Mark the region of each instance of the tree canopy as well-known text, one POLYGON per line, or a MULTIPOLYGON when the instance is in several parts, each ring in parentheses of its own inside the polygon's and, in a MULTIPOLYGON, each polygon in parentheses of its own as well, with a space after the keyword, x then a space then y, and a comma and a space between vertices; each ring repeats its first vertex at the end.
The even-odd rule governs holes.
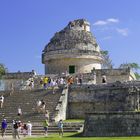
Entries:
POLYGON ((0 79, 2 76, 3 75, 9 70, 5 67, 5 65, 0 63, 0 79))
POLYGON ((140 70, 140 68, 139 64, 135 63, 124 63, 120 65, 119 68, 129 68, 133 70, 137 80, 140 79, 140 73, 139 75, 138 70, 140 70))
POLYGON ((112 60, 110 58, 108 51, 104 50, 106 51, 102 50, 101 52, 103 59, 103 61, 102 68, 107 69, 112 69, 113 67, 112 60))

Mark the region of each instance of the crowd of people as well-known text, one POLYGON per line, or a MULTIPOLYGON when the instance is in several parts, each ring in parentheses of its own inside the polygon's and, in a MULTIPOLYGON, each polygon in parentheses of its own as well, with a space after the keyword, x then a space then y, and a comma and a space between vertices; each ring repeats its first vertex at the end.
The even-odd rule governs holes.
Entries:
MULTIPOLYGON (((11 130, 13 139, 20 139, 21 134, 24 137, 28 136, 32 136, 32 127, 33 127, 31 122, 29 120, 28 123, 24 123, 19 120, 20 121, 14 120, 13 120, 11 124, 11 128, 12 128, 11 130)), ((8 124, 6 119, 3 119, 1 125, 1 134, 2 138, 5 138, 6 134, 6 131, 8 127, 8 124)), ((43 122, 44 134, 46 136, 48 136, 49 120, 49 117, 47 116, 43 122)), ((60 121, 58 123, 58 130, 59 136, 63 136, 63 122, 60 118, 60 121)))
MULTIPOLYGON (((63 77, 53 78, 45 76, 39 81, 39 84, 40 88, 44 89, 48 89, 50 88, 52 89, 52 93, 55 94, 55 88, 59 86, 60 85, 70 85, 74 83, 79 85, 83 84, 83 75, 79 75, 79 76, 72 77, 74 76, 63 77)), ((13 120, 12 125, 12 134, 14 139, 18 138, 19 140, 20 138, 20 134, 23 134, 23 136, 27 136, 25 135, 31 136, 32 126, 31 122, 29 120, 27 124, 25 123, 20 122, 22 121, 13 120)), ((49 112, 50 111, 46 110, 46 104, 44 100, 42 99, 43 100, 38 100, 36 105, 36 109, 38 113, 44 113, 45 120, 43 121, 44 133, 47 137, 48 133, 49 121, 49 112)), ((2 138, 3 136, 4 138, 7 127, 7 123, 6 119, 3 119, 2 124, 1 122, 1 126, 2 138)), ((33 78, 31 78, 26 81, 26 84, 30 90, 33 89, 34 89, 35 83, 33 78)), ((63 136, 63 122, 61 119, 58 123, 58 131, 60 136, 63 136)), ((4 101, 4 97, 2 94, 0 97, 0 108, 3 108, 4 101)), ((102 82, 103 84, 107 83, 107 80, 106 75, 102 75, 102 82)), ((22 111, 20 106, 19 105, 17 115, 19 116, 19 120, 21 115, 22 117, 22 111)), ((14 86, 15 85, 11 84, 11 90, 10 95, 12 95, 14 91, 14 86)))
MULTIPOLYGON (((30 121, 27 122, 29 123, 24 123, 19 120, 20 121, 14 120, 13 120, 11 124, 12 131, 12 135, 13 139, 18 139, 16 138, 20 139, 20 135, 23 134, 24 138, 26 135, 31 136, 32 129, 32 125, 30 121)), ((2 123, 1 124, 1 134, 3 139, 5 136, 6 130, 8 126, 8 124, 6 120, 7 119, 3 119, 2 123)))
MULTIPOLYGON (((85 79, 84 80, 84 75, 82 74, 77 74, 79 75, 75 75, 61 76, 49 76, 45 75, 44 77, 31 77, 27 80, 25 81, 21 84, 21 88, 19 89, 24 90, 31 90, 36 88, 45 89, 52 89, 54 94, 55 92, 55 87, 56 89, 59 85, 63 85, 68 84, 68 85, 72 84, 76 84, 81 85, 85 79)), ((92 83, 95 84, 96 84, 96 74, 94 71, 92 78, 92 83)), ((107 79, 106 81, 106 76, 104 75, 102 75, 101 79, 101 83, 106 83, 107 79)), ((14 86, 12 82, 11 86, 11 90, 10 94, 11 96, 14 90, 14 86)))
POLYGON ((45 113, 46 109, 46 104, 44 100, 42 99, 43 100, 38 100, 36 105, 36 109, 38 113, 45 113))

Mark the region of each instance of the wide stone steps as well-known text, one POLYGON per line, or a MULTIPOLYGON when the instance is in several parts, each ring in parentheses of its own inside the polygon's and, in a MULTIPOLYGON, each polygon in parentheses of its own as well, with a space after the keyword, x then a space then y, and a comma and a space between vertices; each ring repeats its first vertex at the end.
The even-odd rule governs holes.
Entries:
MULTIPOLYGON (((4 118, 5 117, 10 123, 13 119, 17 119, 17 110, 20 105, 23 114, 20 119, 23 121, 26 121, 31 120, 35 122, 39 122, 45 119, 45 118, 44 114, 40 113, 37 113, 36 107, 36 103, 38 99, 39 100, 43 99, 46 103, 46 108, 50 113, 50 118, 52 118, 55 111, 55 107, 56 107, 59 101, 62 91, 62 89, 57 89, 55 92, 55 94, 52 94, 52 90, 44 90, 42 89, 38 90, 32 90, 20 91, 16 91, 10 96, 8 91, 4 92, 4 96, 5 97, 4 102, 4 106, 1 110, 0 108, 0 120, 4 118)), ((0 92, 0 95, 3 94, 3 93, 0 92)))
MULTIPOLYGON (((65 124, 64 122, 64 128, 63 126, 64 133, 67 132, 82 132, 83 128, 84 124, 83 126, 83 123, 75 123, 65 124)), ((44 134, 44 130, 43 126, 39 123, 38 125, 33 125, 32 130, 32 135, 43 135, 44 134)), ((59 130, 58 129, 57 124, 53 125, 50 125, 48 129, 48 133, 58 133, 59 130)), ((12 129, 10 125, 9 125, 6 132, 6 135, 11 135, 12 133, 12 129)))

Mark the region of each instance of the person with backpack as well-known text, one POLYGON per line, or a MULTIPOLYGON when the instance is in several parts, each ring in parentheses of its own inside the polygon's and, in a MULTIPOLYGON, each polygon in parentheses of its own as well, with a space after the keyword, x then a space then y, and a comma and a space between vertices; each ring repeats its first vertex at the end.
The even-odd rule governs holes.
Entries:
POLYGON ((16 120, 14 123, 14 138, 15 140, 17 136, 19 140, 20 139, 19 134, 19 124, 16 120))

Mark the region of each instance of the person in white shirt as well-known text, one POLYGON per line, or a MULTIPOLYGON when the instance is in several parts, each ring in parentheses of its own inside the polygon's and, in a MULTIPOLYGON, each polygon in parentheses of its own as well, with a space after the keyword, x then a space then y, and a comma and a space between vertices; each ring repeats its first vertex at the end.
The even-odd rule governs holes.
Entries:
POLYGON ((49 111, 47 109, 45 112, 45 117, 48 121, 49 119, 49 111))
POLYGON ((64 80, 61 76, 60 80, 60 84, 63 85, 64 84, 64 80))
POLYGON ((38 99, 36 106, 37 111, 39 114, 41 110, 41 106, 42 102, 39 100, 38 99))
POLYGON ((55 94, 55 90, 56 82, 54 79, 52 82, 52 88, 53 94, 55 94))
POLYGON ((1 95, 0 100, 0 108, 3 108, 4 101, 4 97, 5 96, 1 95))
POLYGON ((22 114, 22 112, 20 106, 18 108, 18 116, 21 116, 22 114))
POLYGON ((31 134, 32 130, 32 125, 30 121, 28 121, 27 126, 27 132, 28 136, 29 136, 33 135, 31 134))

